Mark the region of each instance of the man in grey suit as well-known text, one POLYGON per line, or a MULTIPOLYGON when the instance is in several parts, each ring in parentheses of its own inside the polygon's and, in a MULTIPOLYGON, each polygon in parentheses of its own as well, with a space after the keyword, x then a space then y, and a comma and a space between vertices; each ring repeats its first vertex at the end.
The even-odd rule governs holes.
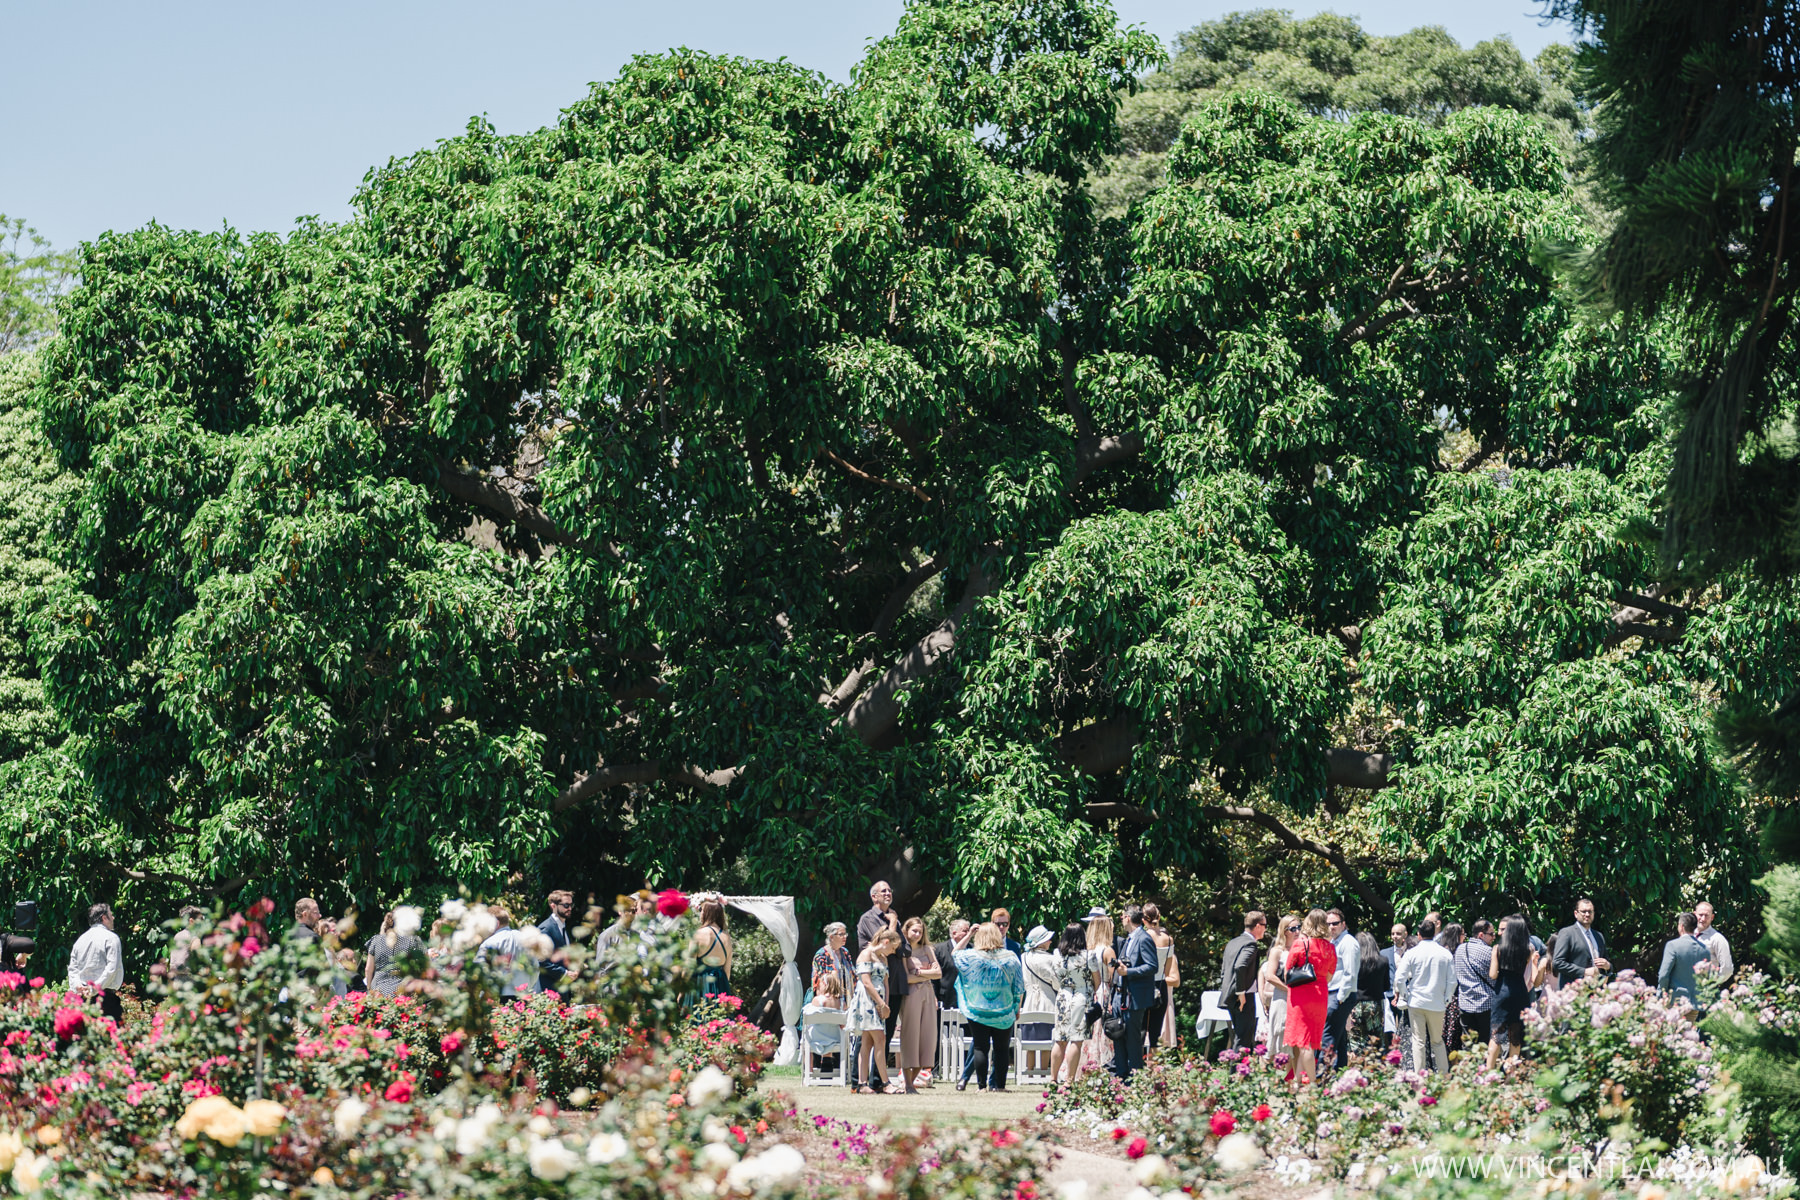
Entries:
POLYGON ((1143 909, 1134 903, 1124 910, 1123 921, 1128 934, 1115 965, 1115 986, 1123 990, 1128 1002, 1123 1040, 1114 1040, 1113 1073, 1126 1083, 1144 1060, 1144 1015, 1154 1001, 1157 958, 1155 943, 1142 925, 1143 909))
POLYGON ((1696 936, 1698 924, 1695 913, 1685 912, 1678 916, 1678 935, 1666 942, 1658 975, 1658 985, 1661 990, 1698 1006, 1696 971, 1710 970, 1711 954, 1707 944, 1696 936))
POLYGON ((1575 922, 1559 931, 1552 944, 1552 964, 1560 986, 1566 986, 1580 979, 1610 972, 1611 966, 1604 937, 1593 925, 1595 910, 1591 898, 1583 897, 1577 901, 1574 912, 1575 922))

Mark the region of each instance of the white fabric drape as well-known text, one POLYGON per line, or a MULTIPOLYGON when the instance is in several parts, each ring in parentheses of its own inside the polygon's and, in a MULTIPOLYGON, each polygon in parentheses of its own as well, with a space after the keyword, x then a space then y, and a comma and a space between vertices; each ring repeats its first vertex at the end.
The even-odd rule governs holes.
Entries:
POLYGON ((800 934, 793 896, 730 896, 717 893, 699 893, 691 898, 694 903, 709 897, 721 900, 725 905, 755 918, 773 934, 783 955, 784 963, 780 973, 780 1002, 783 1019, 783 1032, 774 1060, 775 1065, 792 1065, 800 1062, 800 1024, 804 989, 796 958, 800 934))

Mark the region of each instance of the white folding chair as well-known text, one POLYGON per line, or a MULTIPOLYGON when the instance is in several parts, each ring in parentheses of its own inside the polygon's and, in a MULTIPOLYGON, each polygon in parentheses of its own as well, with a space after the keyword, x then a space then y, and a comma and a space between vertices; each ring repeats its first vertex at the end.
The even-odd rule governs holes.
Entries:
POLYGON ((933 1078, 940 1078, 953 1084, 961 1079, 969 1050, 969 1043, 964 1029, 966 1017, 960 1009, 942 1007, 939 1011, 940 1043, 938 1063, 938 1074, 933 1078))
POLYGON ((1014 1081, 1019 1086, 1049 1082, 1054 1029, 1056 1014, 1048 1011, 1034 1010, 1019 1013, 1014 1032, 1014 1081), (1022 1027, 1033 1024, 1051 1026, 1049 1033, 1045 1037, 1026 1039, 1022 1033, 1022 1027))
POLYGON ((851 1042, 846 1026, 848 1014, 842 1010, 809 1009, 802 1015, 801 1047, 802 1083, 803 1087, 824 1086, 847 1086, 849 1081, 849 1068, 851 1061, 851 1042), (815 1058, 819 1057, 809 1033, 810 1028, 818 1026, 836 1027, 839 1042, 837 1067, 829 1072, 815 1067, 815 1058))

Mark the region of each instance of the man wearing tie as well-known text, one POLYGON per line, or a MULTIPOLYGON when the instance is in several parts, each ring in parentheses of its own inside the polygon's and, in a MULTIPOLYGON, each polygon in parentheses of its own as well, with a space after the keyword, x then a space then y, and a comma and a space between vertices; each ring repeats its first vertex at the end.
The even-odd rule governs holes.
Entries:
POLYGON ((1145 1013, 1154 1001, 1157 960, 1155 943, 1142 925, 1143 909, 1134 903, 1124 909, 1123 920, 1127 934, 1122 950, 1114 964, 1115 985, 1123 990, 1127 999, 1126 1026, 1123 1039, 1114 1041, 1112 1072, 1127 1083, 1135 1069, 1143 1065, 1144 1055, 1143 1025, 1145 1013))
POLYGON ((1577 901, 1574 912, 1575 923, 1560 930, 1555 937, 1552 948, 1552 962, 1560 986, 1566 986, 1585 977, 1593 977, 1610 971, 1612 966, 1606 955, 1607 951, 1604 937, 1593 925, 1595 911, 1592 899, 1584 897, 1577 901))

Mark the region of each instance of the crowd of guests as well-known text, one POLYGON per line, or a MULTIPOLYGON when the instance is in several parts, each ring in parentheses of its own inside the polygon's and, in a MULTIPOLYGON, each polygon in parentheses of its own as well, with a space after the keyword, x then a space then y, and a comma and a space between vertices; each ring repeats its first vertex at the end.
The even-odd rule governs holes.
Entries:
MULTIPOLYGON (((855 928, 831 922, 812 964, 807 1012, 839 1011, 851 1040, 850 1085, 864 1092, 912 1093, 931 1085, 941 1050, 940 1026, 946 1009, 957 1013, 971 1045, 955 1088, 1005 1091, 1015 1039, 1046 1046, 1050 1078, 1072 1081, 1084 1070, 1104 1068, 1128 1080, 1152 1046, 1176 1044, 1171 991, 1181 980, 1173 943, 1155 903, 1126 905, 1118 919, 1099 906, 1056 931, 1040 924, 1015 941, 1009 910, 996 907, 978 922, 958 916, 935 943, 921 918, 899 919, 888 883, 878 881, 855 928)), ((1289 1080, 1314 1081, 1346 1066, 1353 1041, 1386 1054, 1397 1048, 1420 1071, 1446 1070, 1450 1052, 1485 1043, 1488 1069, 1521 1056, 1525 1012, 1546 990, 1614 970, 1591 898, 1581 898, 1570 923, 1545 944, 1521 914, 1463 925, 1431 912, 1412 930, 1397 922, 1384 948, 1368 932, 1354 932, 1341 908, 1288 914, 1274 921, 1254 910, 1223 952, 1219 989, 1233 1048, 1263 1044, 1290 1051, 1289 1080)), ((547 916, 519 926, 503 904, 486 905, 475 958, 499 974, 508 997, 559 988, 578 971, 566 958, 574 895, 559 889, 546 896, 547 916)), ((337 966, 332 991, 396 993, 408 958, 429 956, 417 909, 396 909, 360 948, 306 896, 295 903, 291 940, 318 943, 337 966)), ((1714 908, 1705 902, 1677 917, 1677 934, 1665 944, 1657 983, 1698 1008, 1706 979, 1724 983, 1735 969, 1728 940, 1713 926, 1714 908)), ((68 961, 69 986, 97 989, 104 1013, 119 1017, 124 955, 111 907, 96 903, 68 961)), ((731 995, 735 950, 721 897, 702 897, 691 947, 696 995, 731 995)), ((650 892, 642 890, 595 940, 598 960, 666 928, 650 892)), ((183 975, 203 910, 189 906, 160 970, 183 975)), ((840 1052, 834 1024, 809 1024, 805 1051, 821 1062, 840 1052)))
MULTIPOLYGON (((1112 915, 1098 906, 1057 932, 1040 924, 1015 941, 1009 909, 993 908, 984 921, 952 918, 942 940, 931 941, 922 918, 899 919, 889 883, 877 882, 870 890, 871 905, 852 929, 841 921, 828 924, 812 966, 807 1011, 843 1011, 853 1051, 847 1079, 858 1091, 912 1094, 932 1084, 941 1048, 940 1027, 946 1009, 960 1014, 970 1047, 955 1087, 1004 1092, 1014 1057, 1014 1034, 1031 1043, 1050 1043, 1048 1068, 1053 1078, 1074 1079, 1081 1070, 1104 1067, 1124 1079, 1142 1064, 1150 1043, 1175 1044, 1171 989, 1179 984, 1179 964, 1156 904, 1127 905, 1116 927, 1112 915), (889 1060, 898 1033, 898 1055, 889 1060)), ((806 1052, 823 1064, 839 1053, 840 1041, 834 1024, 810 1024, 806 1052)))
MULTIPOLYGON (((335 967, 330 988, 338 996, 364 991, 393 996, 407 977, 403 965, 412 957, 429 959, 435 952, 420 936, 419 910, 401 907, 386 914, 378 931, 359 947, 350 943, 354 925, 343 926, 323 914, 316 900, 305 896, 294 903, 293 924, 285 936, 293 942, 319 944, 335 967)), ((566 960, 574 895, 565 889, 547 895, 548 914, 539 923, 519 926, 505 904, 487 904, 475 960, 495 970, 503 979, 502 992, 508 997, 557 988, 578 970, 566 960)), ((110 905, 100 903, 89 908, 87 929, 71 948, 67 977, 71 988, 92 988, 99 992, 103 1014, 116 1017, 123 1013, 119 992, 124 982, 123 949, 110 905)), ((191 904, 179 910, 181 926, 169 941, 165 959, 152 972, 179 978, 189 973, 189 958, 200 939, 193 930, 207 914, 191 904)))
MULTIPOLYGON (((1354 1032, 1365 1047, 1399 1048, 1419 1071, 1447 1071, 1450 1052, 1484 1043, 1488 1070, 1519 1057, 1524 1043, 1524 1013, 1546 990, 1613 971, 1604 935, 1594 927, 1595 904, 1585 896, 1575 904, 1572 923, 1557 932, 1549 945, 1533 933, 1523 914, 1474 921, 1466 928, 1433 911, 1421 920, 1415 932, 1395 923, 1385 949, 1369 934, 1352 932, 1342 909, 1318 910, 1281 917, 1266 955, 1260 945, 1269 932, 1268 916, 1256 910, 1245 915, 1243 932, 1226 945, 1221 966, 1220 995, 1231 1029, 1228 1047, 1279 1046, 1290 1052, 1289 1079, 1309 1083, 1347 1065, 1354 1032)), ((1727 939, 1713 925, 1713 906, 1704 902, 1677 917, 1677 934, 1665 943, 1658 982, 1662 990, 1700 1006, 1702 979, 1727 980, 1735 969, 1727 939)))

